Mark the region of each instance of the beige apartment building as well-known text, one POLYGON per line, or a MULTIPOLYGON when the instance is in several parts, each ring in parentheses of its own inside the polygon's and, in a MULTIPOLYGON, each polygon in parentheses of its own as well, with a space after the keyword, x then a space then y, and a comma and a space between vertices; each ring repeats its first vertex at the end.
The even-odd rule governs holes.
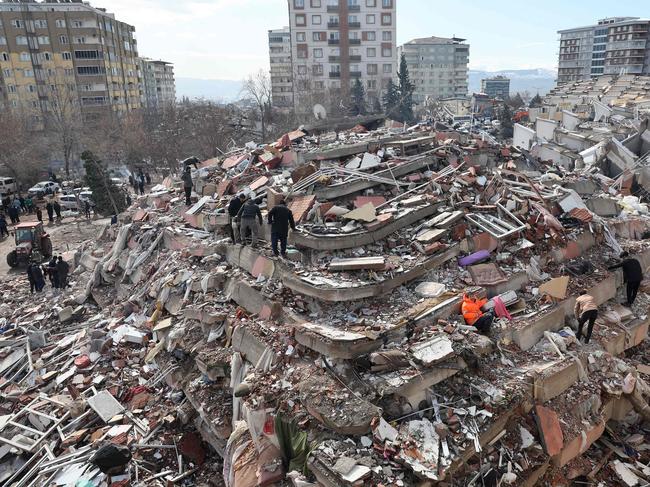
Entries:
POLYGON ((143 106, 151 110, 157 110, 174 104, 176 100, 174 71, 173 64, 165 61, 146 58, 140 58, 140 76, 143 106))
POLYGON ((399 48, 399 55, 404 54, 407 64, 411 80, 415 88, 413 96, 414 103, 418 105, 425 104, 428 99, 437 99, 466 97, 468 93, 468 78, 469 46, 464 39, 456 38, 445 38, 433 36, 425 38, 418 38, 406 43, 399 48))
POLYGON ((293 107, 293 89, 291 35, 289 27, 285 27, 281 29, 268 30, 270 72, 270 76, 272 91, 272 105, 277 108, 289 108, 293 107))
POLYGON ((113 14, 77 0, 40 2, 32 2, 1 0, 0 5, 0 107, 20 108, 32 113, 34 117, 43 117, 65 98, 71 98, 78 102, 85 117, 109 109, 117 112, 123 112, 141 107, 137 44, 133 26, 117 20, 113 14))
POLYGON ((314 102, 320 102, 324 95, 330 93, 343 100, 357 79, 363 83, 369 104, 375 99, 381 99, 381 95, 389 80, 396 75, 397 58, 396 41, 396 0, 288 0, 289 10, 293 78, 294 104, 297 111, 311 111, 314 102))

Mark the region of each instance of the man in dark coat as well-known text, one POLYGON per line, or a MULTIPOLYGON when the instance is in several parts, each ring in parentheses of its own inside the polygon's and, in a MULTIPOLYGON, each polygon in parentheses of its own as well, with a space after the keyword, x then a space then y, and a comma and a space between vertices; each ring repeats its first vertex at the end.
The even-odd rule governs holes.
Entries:
POLYGON ((41 222, 43 221, 43 217, 41 208, 38 206, 36 206, 36 216, 38 221, 41 222))
POLYGON ((35 263, 31 263, 31 275, 34 282, 34 285, 36 292, 41 292, 45 285, 45 280, 41 269, 39 265, 35 263))
POLYGON ((58 275, 58 284, 61 289, 65 289, 68 285, 67 281, 69 272, 69 264, 63 260, 62 256, 59 256, 57 261, 56 268, 58 275))
POLYGON ((60 204, 56 199, 52 204, 54 212, 56 213, 57 221, 60 222, 61 222, 62 218, 61 213, 61 208, 60 204))
POLYGON ((49 200, 46 205, 46 209, 48 216, 49 221, 51 224, 54 220, 54 208, 51 202, 49 200))
POLYGON ((631 307, 637 296, 638 290, 643 279, 643 273, 641 265, 637 259, 629 257, 629 253, 625 251, 619 257, 623 260, 619 263, 608 268, 611 270, 622 267, 624 280, 627 284, 627 306, 631 307))
POLYGON ((12 224, 15 224, 20 222, 18 214, 18 210, 15 206, 11 205, 8 209, 8 213, 12 224))
POLYGON ((52 255, 52 259, 49 262, 47 266, 47 273, 53 288, 58 289, 59 287, 59 279, 57 267, 57 257, 52 255))
POLYGON ((28 279, 30 286, 30 293, 33 294, 35 289, 35 281, 33 275, 33 264, 30 262, 28 265, 26 270, 28 279))
POLYGON ((191 174, 191 170, 189 166, 186 166, 181 178, 183 182, 184 190, 185 194, 186 206, 191 206, 191 196, 193 185, 192 177, 191 174))
POLYGON ((279 200, 281 201, 268 212, 268 222, 271 226, 271 243, 273 252, 275 256, 278 256, 278 240, 280 243, 280 250, 282 257, 286 257, 286 251, 289 227, 295 231, 295 223, 293 215, 290 209, 288 209, 284 200, 279 200))
POLYGON ((9 234, 6 219, 4 214, 0 213, 0 238, 4 238, 5 234, 8 238, 9 234))
POLYGON ((262 223, 262 216, 259 207, 253 199, 249 199, 241 207, 237 215, 237 220, 240 224, 240 238, 242 245, 246 245, 246 236, 249 229, 251 233, 251 245, 254 247, 257 241, 258 227, 257 222, 261 227, 262 223))
POLYGON ((239 211, 243 205, 246 198, 243 193, 239 195, 234 197, 233 197, 229 203, 228 207, 229 223, 229 227, 231 238, 233 244, 237 243, 238 234, 235 230, 234 225, 236 225, 235 220, 239 211))

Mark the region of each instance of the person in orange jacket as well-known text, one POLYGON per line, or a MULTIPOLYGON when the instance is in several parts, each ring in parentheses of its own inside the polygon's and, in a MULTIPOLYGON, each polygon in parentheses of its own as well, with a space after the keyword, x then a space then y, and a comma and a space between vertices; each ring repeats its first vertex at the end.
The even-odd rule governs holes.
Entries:
POLYGON ((466 293, 463 297, 463 301, 461 309, 464 318, 467 325, 475 326, 480 333, 489 333, 494 317, 492 311, 485 312, 480 311, 482 306, 487 303, 488 299, 479 299, 473 294, 468 295, 466 293))

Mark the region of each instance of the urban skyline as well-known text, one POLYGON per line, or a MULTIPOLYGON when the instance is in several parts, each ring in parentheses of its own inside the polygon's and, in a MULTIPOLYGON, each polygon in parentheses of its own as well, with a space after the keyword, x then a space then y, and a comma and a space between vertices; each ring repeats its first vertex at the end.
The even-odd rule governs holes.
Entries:
MULTIPOLYGON (((287 0, 197 0, 179 3, 168 0, 112 0, 106 3, 100 0, 92 3, 107 8, 126 22, 136 25, 140 48, 151 57, 164 59, 174 64, 177 77, 226 80, 239 80, 260 69, 269 71, 268 30, 289 26, 287 0), (228 49, 216 49, 215 46, 228 46, 228 49), (247 27, 240 33, 243 24, 247 27)), ((431 3, 418 0, 400 0, 397 12, 397 46, 416 38, 435 36, 465 38, 472 47, 469 69, 491 71, 507 69, 556 69, 559 45, 557 31, 594 23, 597 19, 614 16, 643 16, 642 3, 637 0, 623 0, 614 6, 603 0, 589 2, 589 10, 580 2, 569 4, 554 0, 522 9, 514 9, 511 2, 499 1, 491 3, 489 10, 471 0, 452 5, 437 5, 434 12, 430 7, 431 3), (432 16, 422 15, 423 9, 432 16), (559 10, 562 14, 561 18, 556 15, 559 10)))

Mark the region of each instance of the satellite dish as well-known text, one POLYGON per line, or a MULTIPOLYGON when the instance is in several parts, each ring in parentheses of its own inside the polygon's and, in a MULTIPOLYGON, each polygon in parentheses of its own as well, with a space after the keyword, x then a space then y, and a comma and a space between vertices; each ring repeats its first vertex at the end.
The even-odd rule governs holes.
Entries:
POLYGON ((325 108, 320 104, 316 104, 313 108, 314 117, 318 120, 326 119, 327 117, 327 113, 325 108))

